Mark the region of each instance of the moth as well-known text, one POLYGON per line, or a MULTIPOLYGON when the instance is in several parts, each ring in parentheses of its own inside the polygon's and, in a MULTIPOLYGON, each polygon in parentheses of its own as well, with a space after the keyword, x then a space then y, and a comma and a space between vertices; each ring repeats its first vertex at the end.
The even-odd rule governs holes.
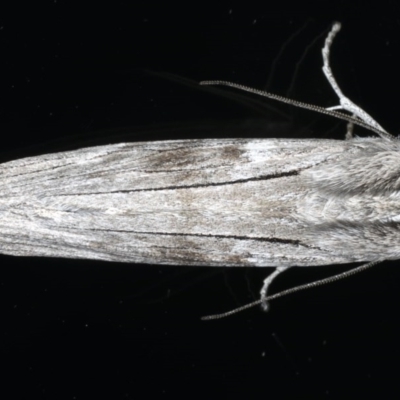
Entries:
POLYGON ((400 258, 400 167, 399 163, 400 143, 383 129, 374 119, 344 96, 334 78, 329 65, 330 48, 341 24, 335 23, 327 38, 323 49, 324 73, 340 99, 340 106, 328 109, 301 103, 264 92, 223 81, 203 81, 204 85, 225 85, 334 116, 349 121, 347 140, 293 139, 227 139, 181 140, 115 144, 20 159, 0 165, 0 253, 18 256, 44 256, 91 259, 125 262, 227 267, 274 267, 275 271, 264 281, 259 302, 267 308, 267 300, 304 288, 332 281, 367 268, 382 260, 400 258), (352 262, 368 262, 355 270, 267 297, 267 289, 275 277, 292 266, 318 266, 352 262), (355 138, 350 130, 355 123, 379 134, 374 138, 355 138), (353 115, 341 113, 339 109, 347 111, 353 115))

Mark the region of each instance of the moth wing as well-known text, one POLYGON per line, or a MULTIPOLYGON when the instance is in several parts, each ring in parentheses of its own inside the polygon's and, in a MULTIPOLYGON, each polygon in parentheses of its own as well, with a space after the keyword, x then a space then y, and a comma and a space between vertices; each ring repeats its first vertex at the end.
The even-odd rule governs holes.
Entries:
POLYGON ((345 142, 330 140, 233 139, 229 140, 190 140, 132 143, 87 148, 75 151, 25 158, 0 165, 2 200, 1 233, 1 252, 19 255, 54 256, 165 264, 256 266, 308 265, 332 262, 328 253, 301 244, 302 228, 292 213, 297 199, 306 190, 299 181, 298 176, 303 171, 325 161, 341 157, 345 149, 345 142))

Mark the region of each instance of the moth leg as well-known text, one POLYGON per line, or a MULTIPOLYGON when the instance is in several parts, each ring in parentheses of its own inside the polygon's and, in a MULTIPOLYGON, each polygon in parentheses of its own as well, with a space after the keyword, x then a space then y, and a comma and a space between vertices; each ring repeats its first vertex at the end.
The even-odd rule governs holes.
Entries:
POLYGON ((275 278, 284 271, 291 267, 277 267, 274 272, 267 277, 264 281, 263 286, 260 292, 262 302, 261 305, 264 311, 267 311, 269 308, 269 304, 265 299, 267 296, 267 291, 270 285, 275 278))
POLYGON ((345 140, 349 140, 353 139, 354 135, 353 136, 354 128, 354 124, 351 122, 349 122, 346 127, 347 128, 346 131, 345 140))
MULTIPOLYGON (((369 125, 381 131, 386 132, 371 116, 345 96, 339 87, 335 79, 330 66, 329 55, 330 57, 330 50, 334 39, 337 33, 341 28, 341 24, 337 22, 333 24, 333 26, 326 39, 324 46, 322 50, 323 62, 323 66, 322 70, 329 83, 336 94, 339 98, 340 105, 335 106, 327 108, 327 110, 344 110, 349 112, 353 114, 353 115, 369 125)), ((348 130, 349 133, 349 127, 348 130)))

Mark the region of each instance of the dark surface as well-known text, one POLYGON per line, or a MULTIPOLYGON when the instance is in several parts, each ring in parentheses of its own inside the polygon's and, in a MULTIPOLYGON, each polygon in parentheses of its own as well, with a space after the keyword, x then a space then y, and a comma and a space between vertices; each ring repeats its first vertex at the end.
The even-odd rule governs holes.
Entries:
MULTIPOLYGON (((221 79, 234 81, 324 106, 336 105, 336 98, 322 76, 320 51, 326 33, 334 19, 344 24, 332 50, 332 66, 344 92, 394 134, 399 133, 398 104, 400 57, 400 11, 396 1, 381 1, 367 7, 364 2, 332 1, 263 3, 199 2, 182 7, 169 3, 113 1, 106 5, 62 1, 10 2, 14 7, 0 10, 0 94, 1 160, 103 143, 137 140, 207 137, 258 137, 341 138, 346 130, 344 123, 265 100, 265 109, 257 102, 244 102, 237 92, 198 88, 195 82, 204 79, 221 79)), ((349 280, 275 301, 267 314, 256 308, 220 321, 202 322, 199 317, 232 309, 255 299, 268 270, 166 267, 57 259, 1 257, 0 279, 1 359, 1 399, 94 399, 102 396, 110 399, 223 397, 238 398, 333 398, 398 395, 399 324, 398 315, 400 276, 397 262, 388 262, 349 280)), ((279 278, 272 288, 274 292, 345 270, 346 266, 294 269, 279 278)))

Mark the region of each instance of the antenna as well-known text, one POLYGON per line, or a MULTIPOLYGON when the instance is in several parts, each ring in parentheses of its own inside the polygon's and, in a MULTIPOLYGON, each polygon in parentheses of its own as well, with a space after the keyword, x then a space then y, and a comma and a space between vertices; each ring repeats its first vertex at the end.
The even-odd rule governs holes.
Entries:
POLYGON ((206 321, 211 320, 221 319, 233 315, 261 304, 266 301, 270 301, 281 297, 301 291, 321 286, 335 282, 349 277, 366 270, 384 261, 383 259, 367 263, 355 268, 345 272, 334 275, 330 277, 294 287, 264 298, 258 300, 240 307, 223 313, 205 316, 200 319, 206 321))
POLYGON ((322 51, 323 59, 323 65, 322 69, 329 83, 339 98, 340 105, 328 108, 324 108, 319 106, 306 103, 288 98, 268 92, 227 81, 217 80, 209 80, 201 81, 199 85, 217 85, 230 87, 265 97, 301 108, 313 111, 347 121, 351 124, 355 124, 371 131, 377 134, 382 138, 391 140, 396 138, 389 133, 367 113, 343 94, 333 75, 329 62, 330 50, 334 39, 337 33, 341 28, 340 22, 335 22, 325 41, 322 51), (350 112, 352 116, 336 111, 339 109, 350 112))

